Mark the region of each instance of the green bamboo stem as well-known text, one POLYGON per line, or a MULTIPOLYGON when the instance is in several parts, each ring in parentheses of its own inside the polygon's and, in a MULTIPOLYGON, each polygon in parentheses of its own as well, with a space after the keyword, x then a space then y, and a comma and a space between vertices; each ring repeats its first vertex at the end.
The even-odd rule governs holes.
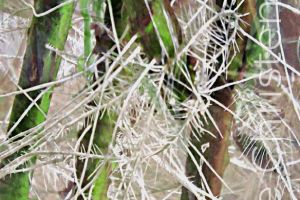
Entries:
MULTIPOLYGON (((92 196, 94 200, 103 200, 107 199, 107 190, 110 182, 108 178, 112 169, 112 164, 108 161, 103 164, 101 168, 98 168, 100 163, 104 161, 98 161, 89 159, 87 162, 87 166, 82 184, 82 187, 86 186, 92 179, 91 174, 95 174, 96 178, 94 181, 94 185, 92 189, 92 196), (98 169, 96 173, 95 172, 98 169)), ((103 116, 98 118, 94 136, 93 140, 93 144, 94 148, 100 150, 103 155, 108 154, 108 147, 111 142, 112 138, 112 134, 114 127, 114 123, 117 117, 114 113, 107 113, 107 112, 103 114, 103 116)), ((80 178, 82 174, 82 169, 83 171, 86 159, 78 160, 76 168, 77 170, 77 178, 81 179, 80 178)), ((88 148, 91 138, 92 131, 91 129, 82 140, 81 145, 86 149, 88 148)), ((81 195, 78 199, 84 199, 81 195)), ((85 191, 86 192, 89 190, 85 191)))
MULTIPOLYGON (((114 19, 118 33, 122 33, 125 27, 123 22, 130 23, 132 34, 138 33, 140 37, 139 38, 146 52, 149 57, 159 57, 161 54, 161 47, 157 38, 157 33, 155 33, 154 27, 151 22, 149 14, 144 2, 127 0, 120 2, 112 0, 111 3, 113 10, 114 19), (119 14, 122 2, 125 8, 121 18, 119 14), (143 17, 146 17, 146 23, 141 22, 144 20, 143 17), (144 23, 140 26, 137 26, 138 23, 144 23)), ((103 117, 98 119, 97 126, 93 140, 93 145, 97 146, 105 154, 108 150, 108 146, 110 142, 115 121, 117 116, 112 113, 104 113, 103 117)), ((158 33, 162 39, 165 46, 170 55, 174 55, 174 47, 172 42, 170 33, 168 29, 166 19, 162 21, 158 18, 163 15, 162 11, 163 1, 156 0, 153 5, 153 19, 158 29, 158 33)), ((94 199, 102 200, 107 199, 107 188, 109 184, 108 176, 112 168, 111 163, 106 163, 102 169, 98 171, 98 177, 96 178, 92 193, 94 199)), ((97 27, 95 27, 96 44, 93 53, 100 55, 109 49, 114 44, 106 39, 105 35, 96 35, 102 31, 97 27)), ((85 172, 83 182, 81 187, 84 187, 91 179, 87 178, 96 170, 98 163, 94 161, 88 160, 87 171, 85 172)), ((90 142, 92 131, 89 131, 83 139, 80 145, 87 149, 90 142)), ((77 178, 82 177, 82 170, 84 167, 85 160, 77 160, 77 178)), ((98 70, 102 72, 103 68, 105 68, 101 62, 98 66, 98 70)), ((110 23, 109 17, 105 17, 106 23, 110 23)), ((107 10, 106 16, 110 16, 107 10)), ((79 197, 81 200, 83 197, 79 197)))
POLYGON ((92 52, 91 41, 91 31, 90 27, 91 21, 91 17, 89 13, 89 9, 90 1, 88 0, 81 0, 79 1, 81 14, 83 18, 84 24, 84 58, 87 59, 91 53, 92 52))
MULTIPOLYGON (((66 39, 71 25, 71 21, 74 8, 74 4, 70 3, 61 8, 60 9, 40 18, 33 17, 28 33, 27 49, 24 58, 21 74, 19 80, 19 86, 24 89, 55 80, 60 65, 61 59, 56 53, 45 49, 45 45, 48 43, 58 50, 63 50, 66 39)), ((29 197, 29 191, 30 187, 29 180, 29 173, 20 173, 7 176, 0 182, 0 200, 27 200, 29 197)), ((43 95, 36 103, 40 109, 35 106, 30 109, 28 113, 11 133, 8 137, 10 138, 34 127, 46 120, 46 115, 49 109, 53 88, 50 88, 48 92, 43 95)), ((16 95, 13 105, 8 130, 12 128, 27 108, 32 102, 24 94, 16 95)), ((46 0, 37 0, 35 3, 35 8, 37 13, 41 13, 64 1, 53 1, 50 3, 46 0)), ((26 151, 27 147, 0 162, 2 166, 21 155, 22 152, 26 151)), ((38 90, 27 94, 34 100, 42 91, 38 90)))
POLYGON ((138 33, 139 39, 143 47, 146 54, 151 58, 156 58, 161 59, 162 53, 167 54, 168 58, 174 58, 175 54, 175 48, 172 39, 172 35, 169 29, 167 20, 163 12, 164 9, 170 17, 171 23, 178 40, 179 42, 181 39, 181 34, 178 23, 175 16, 174 11, 171 7, 169 0, 156 0, 149 2, 147 6, 144 1, 124 0, 124 8, 123 17, 127 18, 129 22, 132 34, 138 33))
MULTIPOLYGON (((84 18, 84 57, 86 58, 92 54, 96 56, 100 56, 111 48, 114 44, 105 33, 97 24, 97 22, 104 23, 104 9, 103 11, 104 2, 98 3, 93 6, 96 16, 95 21, 92 25, 92 21, 88 11, 89 0, 80 0, 81 9, 81 13, 84 18), (93 50, 90 48, 91 34, 90 30, 91 28, 95 29, 96 44, 93 50)), ((108 161, 103 164, 103 161, 99 161, 88 159, 84 159, 82 160, 77 160, 76 169, 77 180, 83 178, 81 188, 85 187, 91 181, 93 181, 92 188, 89 187, 84 193, 87 193, 91 189, 92 191, 92 198, 95 200, 107 200, 107 190, 110 182, 109 178, 113 165, 108 161), (86 166, 86 171, 83 170, 86 166), (100 163, 102 166, 99 168, 100 163)), ((94 134, 93 129, 89 130, 83 138, 80 145, 82 147, 86 150, 88 149, 91 141, 92 140, 93 149, 99 149, 103 155, 108 154, 108 147, 112 140, 112 135, 114 127, 114 124, 117 118, 116 113, 99 110, 99 116, 96 120, 96 128, 94 134), (93 139, 91 138, 93 133, 93 139)), ((104 63, 99 63, 97 67, 100 76, 104 73, 103 69, 105 69, 104 63)), ((86 124, 94 124, 94 120, 86 119, 86 124)), ((90 102, 90 106, 95 106, 95 102, 90 102)), ((81 194, 77 199, 85 199, 81 194)), ((83 133, 80 130, 78 138, 83 133)), ((96 77, 94 77, 92 81, 94 81, 96 77)), ((113 6, 116 6, 114 2, 113 6)))

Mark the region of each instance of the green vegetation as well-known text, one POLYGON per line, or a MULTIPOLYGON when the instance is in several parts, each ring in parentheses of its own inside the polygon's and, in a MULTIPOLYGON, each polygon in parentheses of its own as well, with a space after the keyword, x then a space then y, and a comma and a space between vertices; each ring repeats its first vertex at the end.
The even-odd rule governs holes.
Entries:
MULTIPOLYGON (((38 18, 33 17, 28 33, 28 43, 23 63, 22 71, 19 81, 19 86, 24 89, 55 80, 59 67, 61 59, 56 53, 45 49, 45 45, 49 43, 55 48, 59 50, 63 50, 65 42, 67 38, 69 30, 71 26, 71 20, 74 8, 74 4, 72 3, 65 6, 57 11, 53 12, 46 16, 38 18)), ((16 96, 14 101, 9 124, 8 129, 10 133, 9 137, 11 138, 28 130, 35 127, 46 120, 46 114, 49 109, 53 89, 51 86, 44 94, 42 90, 31 92, 26 95, 22 94, 16 96), (21 116, 28 108, 30 108, 28 112, 25 116, 21 116), (37 102, 33 106, 32 103, 33 100, 37 102)), ((21 200, 25 200, 29 198, 29 191, 30 187, 29 182, 29 173, 19 173, 6 176, 0 186, 0 199, 11 200, 19 199, 21 200)), ((43 12, 48 8, 47 2, 41 0, 35 1, 35 8, 38 13, 43 12)), ((8 157, 0 163, 3 165, 9 161, 15 159, 26 152, 27 146, 21 150, 8 157)), ((59 0, 51 3, 53 5, 59 3, 59 0)))
MULTIPOLYGON (((56 80, 63 56, 70 57, 77 70, 73 76, 86 78, 80 83, 83 88, 72 96, 76 105, 68 110, 55 116, 56 123, 66 120, 65 124, 60 124, 58 134, 62 134, 66 129, 83 121, 83 126, 76 131, 76 147, 70 152, 39 152, 54 157, 58 154, 63 162, 73 162, 72 174, 69 178, 70 186, 57 192, 62 198, 66 198, 66 193, 76 199, 106 200, 111 199, 148 199, 163 198, 154 192, 157 186, 147 186, 149 182, 161 178, 159 174, 170 174, 177 185, 170 195, 182 200, 190 200, 199 198, 214 199, 221 197, 223 187, 229 188, 223 179, 225 172, 230 160, 228 149, 232 138, 243 153, 250 146, 261 150, 254 155, 267 161, 263 164, 271 162, 270 152, 263 142, 252 140, 246 133, 236 134, 237 127, 244 119, 240 112, 249 100, 238 99, 239 91, 243 85, 254 92, 255 84, 253 78, 244 84, 243 80, 259 73, 255 66, 255 62, 266 55, 264 49, 241 33, 241 29, 263 43, 267 43, 272 35, 261 35, 264 27, 259 23, 260 18, 256 12, 264 0, 215 1, 217 4, 187 0, 174 2, 166 0, 96 0, 60 1, 36 0, 34 4, 35 12, 43 16, 33 16, 28 32, 27 46, 18 85, 19 89, 14 101, 9 121, 7 141, 1 143, 0 150, 6 153, 10 145, 21 145, 31 130, 45 135, 36 138, 36 147, 48 139, 53 141, 53 136, 42 133, 50 106, 54 86, 42 86, 56 80), (63 52, 68 37, 81 38, 83 44, 79 45, 83 52, 78 55, 63 52), (73 118, 69 116, 81 109, 82 112, 73 118), (73 17, 77 3, 80 11, 73 17), (64 2, 68 3, 52 11, 52 9, 64 2), (240 82, 242 86, 237 88, 235 82, 240 82), (69 34, 72 27, 75 33, 69 34)), ((29 200, 30 182, 30 173, 22 170, 34 166, 39 153, 26 162, 20 161, 17 170, 22 172, 6 175, 0 182, 0 200, 29 200)), ((20 157, 32 153, 29 145, 1 156, 1 170, 20 157)), ((262 14, 267 14, 269 10, 264 10, 262 14)))

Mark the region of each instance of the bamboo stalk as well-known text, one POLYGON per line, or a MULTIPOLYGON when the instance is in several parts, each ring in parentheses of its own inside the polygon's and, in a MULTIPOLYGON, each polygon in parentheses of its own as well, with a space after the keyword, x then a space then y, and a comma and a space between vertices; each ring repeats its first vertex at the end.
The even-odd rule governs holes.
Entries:
MULTIPOLYGON (((104 24, 105 16, 103 8, 105 2, 100 2, 103 4, 94 4, 94 11, 96 12, 97 16, 93 24, 88 11, 89 0, 81 0, 80 4, 82 16, 84 17, 84 55, 85 59, 92 55, 101 56, 109 50, 114 45, 113 41, 109 38, 108 33, 97 24, 99 22, 104 24), (89 47, 91 40, 90 28, 95 29, 95 34, 96 44, 93 50, 89 47)), ((80 191, 78 192, 88 193, 91 189, 92 198, 95 200, 103 200, 107 199, 107 190, 110 182, 108 178, 113 167, 112 163, 108 162, 102 163, 87 159, 77 160, 76 167, 76 174, 78 181, 83 180, 80 187, 83 188, 91 182, 93 183, 84 191, 80 191)), ((90 129, 83 138, 79 146, 89 151, 92 143, 93 148, 98 150, 104 155, 108 153, 108 147, 112 140, 112 135, 115 121, 117 117, 115 113, 112 112, 99 110, 98 114, 95 115, 95 119, 91 120, 87 117, 85 125, 92 124, 97 127, 90 129)), ((99 75, 97 76, 102 76, 105 71, 105 63, 98 63, 97 68, 99 75)), ((79 133, 78 137, 80 137, 86 127, 84 127, 79 133)), ((82 193, 77 199, 84 199, 82 193)), ((113 3, 113 8, 118 7, 117 3, 113 3)), ((94 100, 88 104, 95 106, 94 100)), ((92 81, 95 81, 96 77, 95 75, 92 81)), ((87 59, 87 63, 89 63, 87 59)))
MULTIPOLYGON (((125 0, 120 2, 116 1, 111 1, 112 8, 117 31, 122 33, 125 27, 123 22, 128 23, 129 21, 131 28, 131 34, 141 33, 140 40, 147 54, 150 58, 155 57, 159 58, 161 54, 161 47, 157 38, 157 34, 161 37, 169 55, 174 55, 174 49, 170 33, 168 29, 166 19, 162 23, 159 18, 163 13, 162 6, 164 6, 164 2, 159 0, 155 0, 154 7, 149 8, 153 11, 153 16, 150 17, 146 4, 142 1, 132 2, 129 0, 125 0), (157 25, 158 33, 155 33, 154 26, 151 22, 151 17, 153 17, 153 22, 157 25), (118 14, 122 8, 121 3, 125 8, 122 13, 122 17, 118 14)), ((84 176, 83 181, 81 186, 82 188, 88 184, 92 180, 88 178, 96 170, 96 175, 97 177, 94 181, 94 186, 92 189, 92 195, 94 199, 102 200, 107 199, 107 190, 109 183, 108 177, 110 172, 113 167, 111 163, 105 163, 102 168, 97 170, 97 165, 100 164, 92 161, 86 161, 77 160, 77 178, 84 176), (87 169, 84 175, 81 170, 85 168, 85 164, 87 169)), ((92 131, 88 132, 81 142, 81 146, 83 146, 86 150, 90 144, 90 140, 92 140, 93 145, 100 149, 102 153, 106 154, 111 140, 114 123, 117 118, 116 114, 112 113, 103 113, 100 110, 100 115, 102 118, 95 119, 97 122, 97 126, 92 139, 91 137, 92 131)), ((112 47, 114 43, 110 40, 108 34, 95 24, 91 25, 95 30, 96 44, 93 53, 100 56, 112 47)), ((100 63, 97 67, 101 74, 105 73, 105 67, 103 63, 100 63)), ((104 24, 110 24, 109 14, 107 10, 104 24)), ((90 121, 85 124, 89 124, 92 122, 90 121)), ((83 199, 82 195, 79 199, 83 199)))
POLYGON ((176 34, 176 38, 180 43, 181 39, 181 32, 176 18, 173 10, 170 5, 170 2, 166 0, 155 0, 150 2, 144 1, 124 0, 124 4, 125 10, 123 15, 127 17, 130 24, 131 34, 138 33, 140 42, 143 47, 145 52, 149 58, 153 58, 162 59, 162 55, 165 55, 169 58, 174 58, 175 54, 175 48, 174 44, 172 40, 172 34, 170 28, 168 25, 168 20, 171 22, 172 29, 174 30, 174 34, 176 34), (164 14, 164 10, 168 14, 169 20, 164 14))
MULTIPOLYGON (((18 84, 23 89, 28 88, 55 80, 60 65, 61 59, 56 53, 45 49, 45 45, 48 43, 58 50, 63 50, 66 39, 71 25, 71 21, 74 8, 74 2, 66 5, 58 10, 39 18, 33 17, 28 33, 27 49, 24 57, 22 69, 18 84)), ((23 118, 19 124, 15 124, 19 119, 23 113, 32 102, 25 94, 16 95, 13 105, 8 129, 11 133, 8 137, 10 138, 34 127, 46 120, 46 115, 49 109, 53 88, 50 88, 48 92, 43 95, 29 111, 27 115, 23 118)), ((29 180, 29 173, 20 173, 7 176, 1 181, 0 188, 0 199, 6 200, 15 199, 25 200, 29 198, 29 191, 30 187, 29 180)), ((41 13, 46 11, 62 2, 63 1, 57 1, 37 0, 34 6, 37 13, 41 13)), ((16 152, 11 156, 1 162, 2 166, 21 155, 28 147, 16 152)), ((29 92, 28 95, 33 100, 43 91, 39 90, 33 92, 29 92)))
MULTIPOLYGON (((234 123, 234 119, 231 113, 226 110, 225 109, 214 103, 208 108, 220 132, 216 128, 211 122, 203 127, 218 137, 214 138, 210 136, 204 136, 199 142, 193 135, 190 141, 195 141, 189 148, 196 160, 201 160, 194 148, 195 147, 204 155, 210 166, 210 167, 205 163, 203 164, 202 171, 209 188, 213 195, 217 197, 221 196, 221 191, 223 182, 219 179, 223 177, 225 170, 229 162, 228 151, 228 145, 230 133, 234 123), (200 151, 202 146, 202 145, 209 143, 209 147, 203 152, 200 151)), ((245 61, 247 41, 246 37, 238 38, 236 38, 239 49, 239 53, 235 57, 229 68, 229 77, 227 81, 222 74, 213 87, 217 87, 225 84, 229 81, 234 81, 242 79, 244 73, 247 69, 245 61)), ((233 97, 235 91, 227 87, 212 94, 211 97, 233 112, 235 109, 235 105, 233 97)), ((251 30, 249 23, 251 25, 256 14, 256 3, 250 0, 246 0, 240 8, 239 11, 242 13, 251 13, 242 19, 249 25, 240 24, 243 29, 250 34, 251 30)), ((189 156, 186 162, 186 172, 187 176, 192 177, 196 185, 200 187, 203 181, 191 157, 189 156)), ((181 200, 190 200, 197 198, 193 195, 187 189, 183 188, 181 200)), ((224 5, 222 0, 216 3, 221 7, 224 5)), ((240 2, 239 0, 236 5, 240 2)))

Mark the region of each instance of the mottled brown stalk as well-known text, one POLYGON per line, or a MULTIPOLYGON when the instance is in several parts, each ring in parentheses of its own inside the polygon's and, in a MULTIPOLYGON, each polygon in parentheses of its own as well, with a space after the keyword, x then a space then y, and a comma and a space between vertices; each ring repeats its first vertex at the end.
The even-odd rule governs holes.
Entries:
MULTIPOLYGON (((203 155, 215 172, 213 172, 207 164, 203 163, 202 171, 209 188, 214 196, 218 197, 220 196, 223 182, 219 179, 223 177, 225 170, 229 162, 228 151, 228 143, 231 130, 234 124, 234 120, 232 114, 224 109, 224 107, 234 112, 235 108, 235 104, 233 99, 234 93, 233 88, 225 88, 212 94, 211 97, 224 106, 222 107, 213 103, 209 108, 209 110, 220 132, 216 128, 211 122, 203 127, 208 130, 217 137, 215 139, 211 135, 201 137, 199 142, 193 135, 190 141, 197 141, 192 143, 203 155), (204 152, 201 152, 201 147, 208 142, 209 146, 204 152)), ((226 83, 242 79, 247 68, 245 61, 246 53, 247 39, 246 37, 236 38, 239 49, 239 53, 235 57, 232 66, 230 66, 229 70, 233 71, 234 76, 229 76, 228 81, 224 78, 220 77, 213 87, 217 87, 226 83)), ((239 10, 240 13, 248 13, 250 14, 242 18, 243 22, 239 22, 241 27, 247 32, 250 33, 253 20, 256 14, 256 1, 246 0, 239 10)), ((189 156, 186 162, 186 172, 187 176, 191 177, 195 184, 200 187, 207 190, 205 187, 195 165, 189 156)), ((183 189, 181 200, 193 200, 197 198, 185 188, 183 189)), ((190 150, 197 161, 201 160, 199 156, 195 151, 193 147, 189 147, 190 150)), ((217 3, 221 8, 224 1, 217 1, 217 3)), ((190 60, 194 60, 191 57, 190 60)), ((238 1, 236 5, 240 2, 238 1)))

